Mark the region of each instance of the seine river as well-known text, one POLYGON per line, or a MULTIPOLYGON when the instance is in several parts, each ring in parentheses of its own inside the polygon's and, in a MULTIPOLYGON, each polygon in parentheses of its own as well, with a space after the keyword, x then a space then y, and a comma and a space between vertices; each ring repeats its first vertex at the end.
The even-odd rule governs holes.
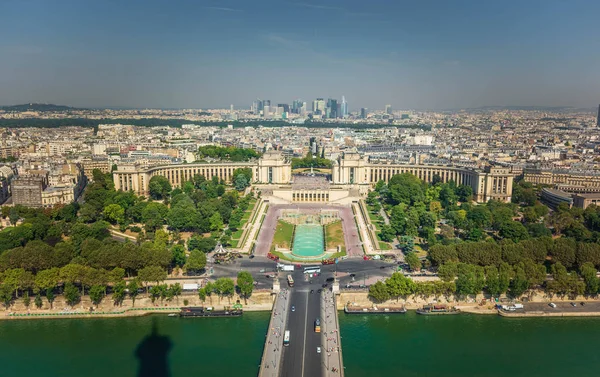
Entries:
MULTIPOLYGON (((347 377, 380 376, 481 376, 486 377, 515 376, 596 376, 600 367, 600 354, 596 346, 600 338, 600 318, 520 319, 467 315, 426 317, 410 312, 406 315, 388 316, 340 315, 343 354, 347 377)), ((133 318, 0 321, 0 363, 2 376, 136 376, 140 371, 151 370, 153 376, 165 376, 165 369, 172 376, 256 376, 270 313, 247 313, 241 318, 188 319, 170 318, 165 315, 133 318)))

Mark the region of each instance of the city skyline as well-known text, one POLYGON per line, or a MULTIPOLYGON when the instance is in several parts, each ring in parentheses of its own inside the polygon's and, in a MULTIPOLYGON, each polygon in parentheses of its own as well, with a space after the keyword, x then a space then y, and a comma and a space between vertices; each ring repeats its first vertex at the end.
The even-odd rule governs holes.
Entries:
POLYGON ((393 109, 444 109, 489 106, 552 106, 595 107, 600 97, 600 79, 593 70, 600 58, 597 26, 593 17, 600 9, 600 4, 581 2, 542 2, 483 4, 466 1, 460 5, 439 3, 432 5, 375 1, 366 6, 355 0, 344 2, 264 2, 250 4, 236 0, 221 3, 180 1, 173 4, 160 1, 133 2, 117 7, 108 3, 85 4, 69 1, 48 3, 34 0, 29 2, 8 2, 5 6, 6 14, 13 14, 0 27, 0 32, 6 37, 0 45, 6 58, 0 63, 0 104, 7 105, 32 102, 66 104, 81 107, 174 108, 206 108, 249 107, 251 98, 270 98, 276 101, 298 98, 338 98, 343 94, 350 99, 351 111, 391 105, 393 109))

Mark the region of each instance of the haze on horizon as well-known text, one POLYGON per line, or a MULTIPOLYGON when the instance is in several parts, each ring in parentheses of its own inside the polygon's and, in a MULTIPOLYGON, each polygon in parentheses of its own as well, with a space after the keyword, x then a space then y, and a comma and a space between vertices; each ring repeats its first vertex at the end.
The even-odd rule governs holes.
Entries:
POLYGON ((224 108, 232 104, 239 108, 248 108, 255 98, 269 99, 274 103, 289 103, 297 97, 309 102, 318 97, 346 98, 353 112, 361 107, 382 109, 387 103, 398 109, 440 109, 497 105, 594 107, 600 102, 600 76, 596 68, 600 65, 600 2, 545 0, 489 2, 475 1, 338 1, 214 0, 140 1, 7 0, 3 4, 3 21, 0 25, 2 57, 0 61, 0 105, 36 102, 62 104, 81 107, 224 108))

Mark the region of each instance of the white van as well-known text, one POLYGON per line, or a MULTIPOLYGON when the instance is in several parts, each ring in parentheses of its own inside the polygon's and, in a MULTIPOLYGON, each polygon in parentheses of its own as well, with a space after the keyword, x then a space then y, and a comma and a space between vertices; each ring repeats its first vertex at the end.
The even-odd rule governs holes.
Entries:
POLYGON ((553 308, 556 308, 557 305, 554 303, 549 303, 549 306, 553 308))

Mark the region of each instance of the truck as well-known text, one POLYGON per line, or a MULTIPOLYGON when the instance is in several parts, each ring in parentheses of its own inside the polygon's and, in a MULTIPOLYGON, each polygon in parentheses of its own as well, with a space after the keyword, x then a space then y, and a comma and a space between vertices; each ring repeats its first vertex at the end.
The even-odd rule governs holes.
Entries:
POLYGON ((197 291, 199 288, 199 284, 193 283, 184 283, 182 289, 184 291, 197 291))
POLYGON ((294 266, 292 265, 282 265, 281 267, 282 271, 294 271, 294 266))

